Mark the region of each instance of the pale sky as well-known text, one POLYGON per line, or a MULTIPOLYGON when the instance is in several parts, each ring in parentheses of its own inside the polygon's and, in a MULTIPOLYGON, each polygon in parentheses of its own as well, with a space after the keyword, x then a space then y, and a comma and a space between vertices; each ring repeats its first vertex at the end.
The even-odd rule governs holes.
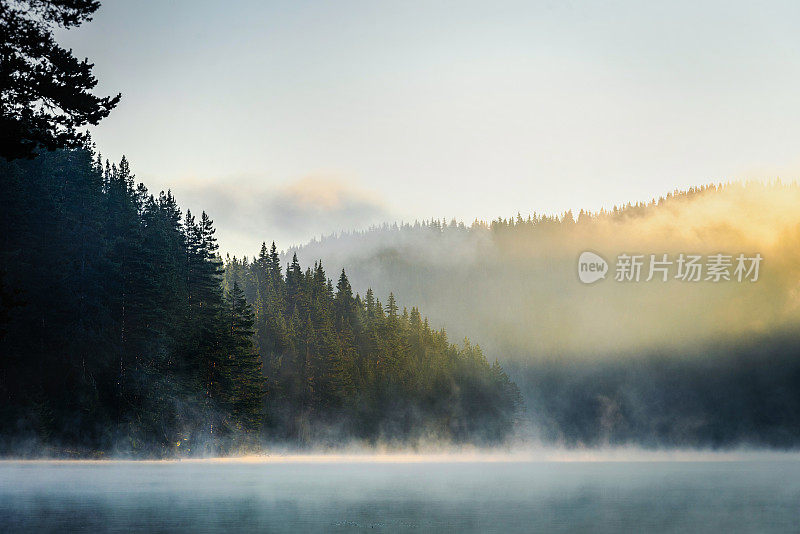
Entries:
POLYGON ((115 161, 126 154, 138 178, 155 191, 171 187, 183 208, 206 209, 216 222, 223 252, 253 255, 262 241, 275 239, 281 249, 316 236, 386 221, 435 218, 486 219, 512 215, 607 207, 709 182, 745 178, 797 178, 800 173, 800 2, 643 2, 639 1, 453 2, 389 2, 139 1, 105 0, 93 23, 58 35, 59 41, 95 62, 99 93, 123 92, 122 104, 92 133, 101 153, 115 161))

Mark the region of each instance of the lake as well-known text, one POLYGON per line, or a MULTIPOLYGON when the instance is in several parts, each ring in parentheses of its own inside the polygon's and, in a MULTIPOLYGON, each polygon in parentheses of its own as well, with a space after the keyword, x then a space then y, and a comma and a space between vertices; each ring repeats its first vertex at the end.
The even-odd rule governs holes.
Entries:
POLYGON ((759 458, 701 455, 699 459, 639 459, 631 461, 576 457, 533 458, 510 455, 471 456, 357 455, 349 456, 281 456, 232 460, 172 461, 98 461, 94 462, 0 461, 0 531, 5 532, 119 532, 142 531, 197 532, 349 532, 353 531, 478 532, 792 532, 800 528, 800 461, 792 455, 759 458))

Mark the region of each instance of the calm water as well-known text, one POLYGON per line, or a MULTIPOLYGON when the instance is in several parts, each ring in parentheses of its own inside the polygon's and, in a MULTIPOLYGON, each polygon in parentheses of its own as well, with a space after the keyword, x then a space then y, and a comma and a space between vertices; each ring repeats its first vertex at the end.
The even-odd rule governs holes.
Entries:
POLYGON ((561 462, 512 461, 504 462, 365 462, 317 460, 313 462, 247 463, 193 462, 158 462, 46 463, 0 462, 0 532, 80 531, 305 532, 383 531, 514 532, 797 532, 800 528, 800 462, 793 460, 758 461, 561 462))

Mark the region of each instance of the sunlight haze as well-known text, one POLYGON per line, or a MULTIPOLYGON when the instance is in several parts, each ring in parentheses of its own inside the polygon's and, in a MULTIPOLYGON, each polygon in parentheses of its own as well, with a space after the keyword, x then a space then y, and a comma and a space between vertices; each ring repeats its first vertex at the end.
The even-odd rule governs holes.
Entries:
POLYGON ((105 156, 116 162, 126 153, 138 178, 155 190, 171 187, 184 207, 209 210, 225 252, 253 256, 262 240, 276 240, 281 249, 323 234, 389 221, 453 217, 467 222, 509 215, 598 208, 649 198, 697 184, 754 177, 794 179, 798 174, 800 42, 795 26, 800 10, 794 2, 676 2, 661 6, 636 2, 499 2, 490 6, 466 2, 144 2, 105 2, 90 25, 57 35, 62 43, 95 62, 100 92, 123 92, 119 109, 91 133, 105 156), (326 203, 302 194, 307 183, 324 184, 326 203))

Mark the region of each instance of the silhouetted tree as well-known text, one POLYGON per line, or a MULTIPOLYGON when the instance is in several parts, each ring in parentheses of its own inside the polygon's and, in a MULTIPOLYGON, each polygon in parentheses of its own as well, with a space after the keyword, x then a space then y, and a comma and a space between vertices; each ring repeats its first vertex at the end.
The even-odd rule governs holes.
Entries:
POLYGON ((11 159, 32 157, 42 148, 50 150, 58 148, 83 146, 89 135, 78 130, 88 124, 94 125, 107 116, 120 100, 120 94, 113 97, 98 97, 90 92, 98 84, 92 73, 93 66, 87 59, 79 60, 70 51, 60 47, 53 38, 53 27, 72 28, 89 20, 100 4, 92 0, 3 0, 0 5, 0 157, 11 159))

